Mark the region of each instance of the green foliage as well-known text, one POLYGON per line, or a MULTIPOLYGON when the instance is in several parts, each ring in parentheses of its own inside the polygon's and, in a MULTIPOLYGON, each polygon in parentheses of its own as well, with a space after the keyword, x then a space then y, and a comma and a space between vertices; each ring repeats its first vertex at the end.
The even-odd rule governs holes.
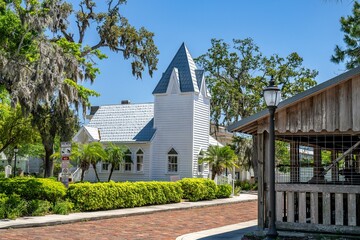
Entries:
POLYGON ((98 176, 96 165, 101 159, 107 159, 107 153, 104 148, 102 144, 99 142, 90 142, 92 143, 82 144, 75 144, 75 142, 72 146, 72 152, 71 157, 72 159, 76 159, 79 165, 82 170, 81 181, 83 181, 85 171, 89 169, 90 165, 93 165, 97 179, 99 182, 100 180, 98 176))
POLYGON ((0 179, 0 193, 4 193, 10 195, 14 193, 19 195, 22 198, 28 201, 33 200, 46 200, 51 202, 55 202, 60 199, 64 198, 66 194, 66 189, 62 183, 56 181, 51 179, 38 178, 34 178, 26 177, 22 178, 10 178, 0 179))
POLYGON ((242 190, 246 191, 253 190, 257 190, 257 183, 250 183, 249 181, 245 180, 246 181, 241 181, 237 180, 235 183, 235 187, 239 187, 242 190))
POLYGON ((174 202, 180 202, 182 195, 182 191, 180 183, 174 182, 134 182, 116 183, 111 181, 106 183, 85 183, 73 184, 69 186, 67 194, 70 201, 74 203, 74 208, 83 211, 89 211, 113 209, 135 207, 153 204, 164 204, 174 202))
POLYGON ((230 146, 226 146, 222 147, 215 145, 217 146, 210 146, 207 151, 204 158, 200 159, 198 163, 203 163, 205 162, 210 164, 212 172, 212 180, 214 179, 216 175, 220 175, 224 172, 226 168, 238 167, 236 163, 237 161, 237 156, 230 146))
POLYGON ((335 54, 331 58, 331 62, 338 63, 345 62, 347 69, 351 69, 360 66, 360 27, 359 29, 360 23, 360 4, 358 1, 354 1, 354 7, 353 5, 352 15, 345 17, 341 17, 340 21, 341 25, 341 29, 344 33, 344 37, 343 40, 346 45, 345 49, 338 45, 334 48, 335 54))
POLYGON ((302 66, 303 59, 296 53, 292 53, 285 58, 275 54, 269 57, 264 57, 259 48, 250 37, 245 39, 234 39, 232 45, 226 43, 222 40, 216 39, 211 39, 211 48, 204 54, 200 56, 195 60, 205 71, 208 87, 212 96, 211 103, 211 115, 212 121, 217 125, 222 124, 226 126, 233 122, 249 116, 265 108, 265 105, 261 96, 263 89, 268 85, 268 81, 272 75, 281 89, 282 95, 284 99, 303 91, 317 84, 314 79, 318 75, 317 71, 307 69, 302 66))
POLYGON ((13 194, 5 196, 5 194, 0 194, 0 205, 1 203, 5 207, 5 211, 0 210, 0 214, 3 213, 3 218, 15 219, 26 214, 27 212, 27 202, 24 200, 18 195, 13 193, 13 194))
POLYGON ((111 179, 112 174, 115 168, 115 167, 119 167, 123 162, 126 150, 127 150, 127 148, 123 146, 118 146, 112 143, 110 143, 109 146, 107 146, 105 150, 107 154, 107 159, 106 157, 105 161, 111 164, 111 167, 108 179, 109 182, 111 179))
POLYGON ((27 213, 33 216, 43 216, 49 213, 50 212, 51 204, 49 201, 36 199, 28 202, 27 209, 27 213))
POLYGON ((185 178, 177 182, 181 183, 181 187, 183 191, 183 198, 185 199, 189 199, 189 201, 193 201, 206 200, 215 199, 216 197, 216 185, 214 181, 212 180, 200 178, 185 178))
POLYGON ((221 185, 217 185, 216 196, 216 198, 229 198, 232 192, 232 186, 229 184, 223 184, 221 185))
POLYGON ((67 215, 72 212, 74 208, 74 204, 72 202, 68 201, 57 201, 52 209, 52 212, 55 214, 67 215))

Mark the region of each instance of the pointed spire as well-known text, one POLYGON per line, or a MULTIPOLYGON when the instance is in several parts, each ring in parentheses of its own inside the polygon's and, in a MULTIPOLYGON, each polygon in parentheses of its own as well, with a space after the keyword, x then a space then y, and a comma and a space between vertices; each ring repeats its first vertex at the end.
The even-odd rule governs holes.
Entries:
POLYGON ((193 59, 190 54, 184 42, 182 44, 177 52, 155 88, 152 94, 166 93, 170 79, 171 74, 174 68, 177 68, 179 73, 179 78, 180 88, 181 92, 199 92, 198 82, 196 77, 195 70, 197 69, 193 59))

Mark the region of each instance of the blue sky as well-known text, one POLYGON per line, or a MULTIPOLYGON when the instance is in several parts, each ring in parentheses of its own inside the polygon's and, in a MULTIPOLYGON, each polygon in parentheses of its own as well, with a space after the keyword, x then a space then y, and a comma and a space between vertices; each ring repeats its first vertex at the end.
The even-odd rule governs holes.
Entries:
POLYGON ((336 43, 343 46, 343 33, 340 29, 339 17, 350 15, 353 4, 352 0, 234 0, 130 0, 122 7, 121 11, 131 24, 138 28, 142 26, 155 33, 155 43, 160 51, 158 69, 151 77, 145 72, 142 79, 137 79, 131 75, 130 62, 123 60, 121 54, 108 54, 109 58, 100 62, 98 66, 102 72, 90 87, 100 93, 100 97, 90 99, 93 105, 117 104, 126 99, 134 103, 153 102, 152 92, 164 71, 181 44, 185 42, 193 58, 205 53, 210 47, 210 39, 219 37, 229 43, 234 39, 243 39, 251 36, 264 55, 269 56, 276 53, 283 57, 293 52, 297 52, 304 59, 303 66, 320 71, 316 80, 319 84, 345 71, 344 65, 338 65, 329 61, 336 43))

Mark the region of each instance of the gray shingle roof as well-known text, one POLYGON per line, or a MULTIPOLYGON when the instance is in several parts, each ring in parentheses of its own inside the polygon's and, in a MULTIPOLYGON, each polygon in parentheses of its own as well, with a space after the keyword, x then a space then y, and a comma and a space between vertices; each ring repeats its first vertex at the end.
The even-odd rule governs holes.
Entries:
POLYGON ((181 92, 198 92, 198 83, 197 78, 195 74, 196 66, 187 48, 184 43, 183 43, 179 49, 161 78, 154 90, 153 93, 154 94, 166 93, 167 88, 170 80, 171 74, 174 68, 178 68, 179 76, 180 88, 181 92))
POLYGON ((154 107, 153 103, 149 103, 145 104, 125 104, 101 106, 99 108, 87 126, 97 128, 100 130, 101 142, 137 142, 150 141, 155 132, 153 125, 154 107))
POLYGON ((200 70, 196 69, 195 72, 196 77, 197 81, 197 85, 199 90, 200 90, 201 86, 204 73, 204 70, 200 70))

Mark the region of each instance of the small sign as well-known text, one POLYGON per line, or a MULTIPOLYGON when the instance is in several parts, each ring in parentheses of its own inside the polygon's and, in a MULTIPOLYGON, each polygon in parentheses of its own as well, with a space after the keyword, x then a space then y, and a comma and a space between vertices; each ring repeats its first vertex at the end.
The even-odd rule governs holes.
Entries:
MULTIPOLYGON (((71 142, 61 142, 61 156, 64 157, 69 157, 71 154, 71 142)), ((63 158, 62 160, 64 160, 63 158)), ((67 158, 66 160, 68 160, 67 158)))

